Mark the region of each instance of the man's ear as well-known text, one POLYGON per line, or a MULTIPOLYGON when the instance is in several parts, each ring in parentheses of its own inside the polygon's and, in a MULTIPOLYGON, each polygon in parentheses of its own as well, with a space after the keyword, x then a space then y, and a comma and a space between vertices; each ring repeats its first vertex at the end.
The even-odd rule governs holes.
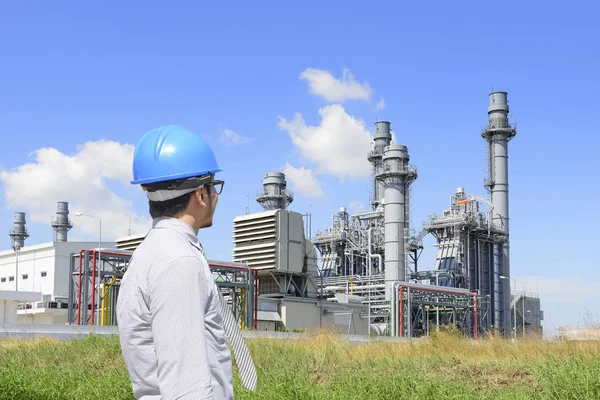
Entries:
POLYGON ((205 206, 207 205, 208 197, 208 193, 206 189, 206 187, 202 187, 194 192, 194 197, 195 195, 196 199, 200 205, 205 206))

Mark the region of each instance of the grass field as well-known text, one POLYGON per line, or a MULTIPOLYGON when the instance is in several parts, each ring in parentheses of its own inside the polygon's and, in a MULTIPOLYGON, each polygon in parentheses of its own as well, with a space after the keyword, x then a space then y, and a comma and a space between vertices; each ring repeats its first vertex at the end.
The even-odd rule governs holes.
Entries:
MULTIPOLYGON (((513 342, 501 339, 468 341, 449 334, 434 335, 429 341, 395 344, 387 343, 351 344, 340 340, 332 334, 313 333, 300 340, 251 340, 249 344, 259 375, 259 384, 256 394, 242 389, 236 372, 235 379, 236 399, 518 399, 600 399, 600 342, 572 342, 548 343, 535 339, 513 342)), ((48 339, 24 340, 0 340, 0 400, 105 399, 133 399, 126 370, 124 366, 117 337, 91 336, 81 340, 63 341, 48 339)))

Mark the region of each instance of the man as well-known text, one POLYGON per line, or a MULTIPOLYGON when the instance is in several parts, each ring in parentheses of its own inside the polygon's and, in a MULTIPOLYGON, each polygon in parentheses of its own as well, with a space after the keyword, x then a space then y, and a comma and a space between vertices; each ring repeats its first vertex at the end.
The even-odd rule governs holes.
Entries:
POLYGON ((197 399, 233 399, 233 386, 231 354, 227 345, 222 314, 228 311, 221 308, 221 299, 197 236, 199 230, 211 226, 223 182, 214 180, 215 174, 220 171, 213 152, 204 140, 197 135, 179 126, 168 126, 155 129, 144 135, 135 148, 133 164, 134 184, 140 184, 147 194, 153 225, 147 236, 134 253, 123 279, 117 302, 117 320, 123 356, 128 369, 135 398, 144 400, 197 399))

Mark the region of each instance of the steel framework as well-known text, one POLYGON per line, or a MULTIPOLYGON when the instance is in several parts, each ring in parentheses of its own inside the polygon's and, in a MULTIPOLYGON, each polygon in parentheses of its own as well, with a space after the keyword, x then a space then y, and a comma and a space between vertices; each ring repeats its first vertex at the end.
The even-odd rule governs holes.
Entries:
MULTIPOLYGON (((80 325, 95 325, 112 326, 117 325, 116 314, 116 306, 121 280, 127 270, 131 256, 133 252, 124 250, 104 249, 85 249, 71 255, 70 268, 68 320, 69 324, 80 325)), ((207 260, 216 284, 239 321, 241 329, 247 328, 256 329, 257 317, 258 289, 258 275, 254 269, 243 264, 211 260, 207 260)))
POLYGON ((446 288, 402 282, 394 284, 394 292, 395 298, 392 304, 392 313, 398 315, 392 328, 392 336, 411 337, 416 337, 428 334, 433 320, 434 326, 453 324, 460 330, 468 336, 477 339, 479 335, 479 328, 480 320, 479 309, 480 305, 476 294, 468 290, 446 288))

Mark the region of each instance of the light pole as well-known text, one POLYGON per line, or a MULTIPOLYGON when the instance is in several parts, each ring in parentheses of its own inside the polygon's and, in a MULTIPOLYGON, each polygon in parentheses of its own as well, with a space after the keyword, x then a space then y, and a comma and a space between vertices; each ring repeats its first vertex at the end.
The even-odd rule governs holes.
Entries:
MULTIPOLYGON (((525 300, 526 296, 524 295, 522 299, 522 335, 524 339, 525 337, 525 300)), ((525 287, 524 289, 524 294, 525 292, 525 287)))
MULTIPOLYGON (((97 219, 99 222, 99 231, 98 254, 98 262, 97 266, 98 282, 97 284, 98 288, 97 290, 98 294, 97 299, 98 297, 98 306, 96 310, 97 311, 91 310, 96 313, 96 325, 100 325, 100 315, 101 293, 101 277, 100 272, 101 254, 102 232, 102 223, 101 218, 91 215, 77 212, 75 216, 83 217, 87 217, 97 219)), ((96 290, 93 287, 92 290, 96 290)))
POLYGON ((15 275, 15 291, 18 291, 18 253, 20 249, 20 245, 18 243, 14 242, 13 245, 13 249, 15 252, 15 270, 16 268, 15 275))

